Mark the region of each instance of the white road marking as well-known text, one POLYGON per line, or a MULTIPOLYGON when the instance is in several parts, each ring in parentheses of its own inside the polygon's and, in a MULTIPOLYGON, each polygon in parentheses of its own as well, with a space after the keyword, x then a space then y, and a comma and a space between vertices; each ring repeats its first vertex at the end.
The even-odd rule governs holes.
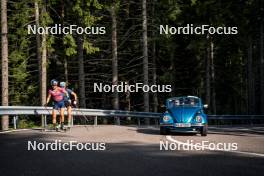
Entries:
POLYGON ((261 133, 262 132, 263 134, 264 130, 263 132, 263 127, 254 127, 250 128, 238 127, 234 128, 234 127, 229 128, 227 127, 220 127, 222 128, 214 127, 209 127, 209 131, 210 129, 214 129, 223 130, 219 132, 221 132, 225 131, 230 132, 236 131, 255 132, 261 133))
POLYGON ((4 134, 14 132, 24 131, 33 130, 31 129, 18 129, 14 130, 2 131, 1 130, 0 134, 4 134))
MULTIPOLYGON (((170 141, 178 144, 185 145, 193 147, 195 147, 208 150, 212 151, 213 151, 213 150, 208 149, 210 148, 209 147, 203 146, 198 146, 193 144, 187 143, 182 142, 172 138, 171 136, 166 136, 166 139, 170 141)), ((249 155, 257 156, 262 157, 264 157, 264 154, 259 153, 247 152, 238 151, 230 150, 214 150, 214 151, 231 152, 234 153, 249 155)))

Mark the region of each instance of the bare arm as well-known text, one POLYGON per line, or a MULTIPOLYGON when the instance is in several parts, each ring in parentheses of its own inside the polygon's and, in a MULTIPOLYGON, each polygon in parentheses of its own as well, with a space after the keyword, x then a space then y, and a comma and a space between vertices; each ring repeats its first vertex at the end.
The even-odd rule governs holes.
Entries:
POLYGON ((74 92, 70 93, 74 96, 74 100, 77 101, 77 94, 74 92))
POLYGON ((47 99, 46 104, 48 104, 50 100, 51 96, 51 94, 49 92, 47 99))

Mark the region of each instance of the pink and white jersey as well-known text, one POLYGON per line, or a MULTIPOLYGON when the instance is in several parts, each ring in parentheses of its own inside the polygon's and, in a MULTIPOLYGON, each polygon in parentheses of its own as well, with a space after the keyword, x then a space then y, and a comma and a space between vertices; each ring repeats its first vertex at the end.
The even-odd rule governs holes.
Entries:
POLYGON ((65 90, 59 87, 55 90, 51 90, 50 88, 49 93, 50 94, 51 94, 53 100, 57 102, 61 101, 65 98, 64 97, 65 90))

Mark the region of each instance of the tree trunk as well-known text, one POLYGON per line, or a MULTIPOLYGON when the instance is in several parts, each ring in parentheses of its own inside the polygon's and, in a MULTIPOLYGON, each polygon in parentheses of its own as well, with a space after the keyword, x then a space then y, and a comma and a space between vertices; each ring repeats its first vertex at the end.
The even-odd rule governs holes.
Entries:
MULTIPOLYGON (((153 39, 152 48, 152 57, 153 55, 152 62, 153 66, 152 73, 153 81, 153 85, 156 85, 157 84, 157 80, 156 65, 156 40, 154 39, 155 37, 155 30, 153 30, 152 35, 153 39)), ((158 96, 157 92, 153 92, 153 111, 156 112, 158 111, 158 96)), ((155 15, 155 1, 153 1, 152 8, 152 25, 156 24, 155 23, 154 19, 155 15)))
MULTIPOLYGON (((260 27, 260 96, 261 94, 260 99, 260 110, 261 114, 264 114, 264 55, 263 57, 264 52, 263 39, 264 41, 263 34, 264 36, 263 32, 264 34, 263 26, 264 20, 262 19, 261 18, 260 27)), ((261 2, 261 7, 264 8, 263 5, 264 4, 262 0, 261 2)))
POLYGON ((249 107, 248 112, 250 114, 254 114, 255 112, 255 86, 254 82, 255 78, 254 79, 253 64, 253 46, 252 37, 249 37, 248 44, 248 65, 247 63, 248 69, 247 68, 248 72, 248 109, 249 107))
MULTIPOLYGON (((109 107, 109 97, 105 91, 104 90, 101 94, 101 103, 102 109, 108 109, 109 107)), ((108 118, 102 118, 103 124, 108 124, 108 118)), ((104 55, 100 55, 100 59, 104 60, 102 59, 104 59, 104 55)), ((100 68, 100 71, 103 73, 104 72, 104 68, 100 68)))
MULTIPOLYGON (((65 81, 68 85, 69 82, 68 79, 68 60, 64 52, 62 55, 62 56, 64 60, 64 73, 65 81)), ((63 27, 64 25, 65 9, 64 1, 65 0, 62 0, 60 1, 61 5, 61 23, 63 27)), ((66 35, 63 35, 62 40, 62 45, 65 50, 65 48, 63 43, 64 39, 64 36, 66 35)))
MULTIPOLYGON (((41 77, 40 81, 41 97, 41 105, 44 105, 46 103, 46 99, 47 95, 46 96, 47 80, 47 40, 47 36, 48 35, 44 34, 42 36, 42 43, 41 50, 42 48, 41 63, 41 71, 40 75, 41 77)), ((43 14, 46 13, 46 6, 44 5, 43 9, 42 7, 42 12, 43 14)))
POLYGON ((174 59, 175 61, 174 57, 175 59, 175 51, 173 46, 171 47, 170 48, 170 55, 169 53, 170 61, 170 67, 169 69, 171 74, 170 75, 170 81, 172 88, 172 92, 170 92, 170 96, 172 97, 176 96, 176 88, 175 75, 176 73, 174 59))
MULTIPOLYGON (((117 49, 117 29, 116 12, 116 7, 115 9, 116 4, 114 2, 111 7, 110 14, 111 12, 112 26, 112 39, 111 37, 112 45, 112 85, 118 85, 118 66, 117 49)), ((116 110, 120 109, 119 108, 119 98, 117 90, 114 90, 113 97, 113 108, 116 110)), ((118 125, 120 125, 120 119, 119 117, 115 117, 115 123, 118 125)))
POLYGON ((68 61, 66 57, 64 55, 64 73, 65 77, 65 81, 68 85, 69 80, 68 79, 68 61))
MULTIPOLYGON (((103 91, 102 94, 101 105, 102 103, 102 109, 103 109, 110 108, 106 106, 108 102, 108 98, 106 94, 107 93, 103 91)), ((108 124, 108 119, 107 118, 103 118, 103 124, 108 124)))
MULTIPOLYGON (((39 84, 40 88, 39 92, 40 96, 39 95, 40 99, 40 104, 43 105, 42 102, 42 91, 41 87, 42 73, 41 74, 42 67, 41 69, 42 64, 41 49, 40 34, 37 33, 36 36, 36 49, 37 47, 36 51, 38 63, 39 69, 38 67, 39 73, 39 84)), ((39 26, 39 8, 38 1, 35 1, 35 22, 37 29, 39 26)))
MULTIPOLYGON (((128 90, 125 94, 126 96, 126 100, 125 98, 127 106, 126 110, 129 111, 131 111, 131 100, 130 93, 128 90)), ((132 117, 128 117, 126 118, 128 123, 129 124, 130 124, 131 118, 132 117)), ((128 85, 129 85, 129 82, 128 81, 124 82, 128 85)))
MULTIPOLYGON (((147 4, 146 0, 142 0, 142 11, 143 21, 142 25, 143 31, 143 83, 144 85, 148 85, 149 80, 148 79, 148 45, 147 28, 147 11, 146 4, 147 4)), ((149 94, 148 92, 144 92, 144 111, 148 112, 149 110, 149 94)), ((148 125, 150 124, 150 122, 148 118, 145 118, 145 124, 148 125)))
MULTIPOLYGON (((36 37, 36 45, 37 49, 36 49, 38 64, 39 62, 39 75, 40 97, 40 104, 41 106, 45 105, 46 101, 46 86, 47 88, 46 81, 46 62, 47 58, 46 43, 46 35, 43 35, 42 38, 42 45, 40 40, 40 36, 37 32, 36 37)), ((39 25, 39 8, 38 1, 35 1, 35 20, 36 26, 38 29, 39 25)), ((44 128, 45 124, 45 120, 43 115, 41 117, 42 125, 44 128)), ((42 12, 43 13, 45 13, 46 10, 44 6, 42 12)))
MULTIPOLYGON (((153 41, 152 52, 153 50, 153 67, 152 72, 153 70, 152 74, 153 80, 153 85, 156 85, 157 84, 157 80, 156 65, 156 43, 157 42, 153 41)), ((153 92, 153 111, 156 112, 158 111, 158 96, 157 92, 153 92)))
POLYGON ((83 44, 83 40, 82 36, 78 35, 77 37, 78 53, 78 60, 79 68, 78 72, 79 82, 79 92, 80 96, 79 94, 80 107, 84 108, 86 107, 85 94, 85 79, 84 66, 83 49, 84 51, 83 44))
POLYGON ((47 72, 46 68, 47 64, 47 58, 46 37, 48 37, 44 34, 43 33, 42 40, 42 49, 41 66, 41 78, 40 82, 41 94, 41 105, 44 105, 46 102, 46 96, 47 98, 46 94, 47 80, 47 72))
MULTIPOLYGON (((2 35, 1 38, 2 56, 1 55, 2 63, 2 106, 8 106, 9 101, 8 97, 9 95, 8 88, 8 40, 7 33, 8 35, 7 20, 7 0, 1 0, 1 31, 2 35)), ((9 118, 7 115, 3 115, 1 119, 1 122, 2 130, 8 130, 9 124, 9 118)))
MULTIPOLYGON (((209 107, 210 106, 211 94, 211 80, 210 76, 211 78, 210 69, 211 62, 210 57, 210 45, 207 45, 207 50, 206 65, 206 105, 207 103, 209 107)), ((207 36, 207 40, 209 40, 210 36, 208 34, 207 36)))
POLYGON ((214 45, 212 37, 211 36, 210 43, 210 52, 211 66, 211 70, 212 86, 212 111, 213 109, 212 113, 215 114, 216 114, 216 99, 215 95, 216 97, 215 92, 215 73, 214 58, 214 45))

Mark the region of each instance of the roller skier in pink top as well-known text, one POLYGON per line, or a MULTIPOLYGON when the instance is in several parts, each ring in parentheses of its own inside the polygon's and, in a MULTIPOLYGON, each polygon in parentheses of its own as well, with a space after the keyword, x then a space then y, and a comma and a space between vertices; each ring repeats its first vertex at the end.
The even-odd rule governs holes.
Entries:
POLYGON ((52 121, 54 129, 57 129, 56 122, 56 111, 57 109, 60 113, 60 128, 63 129, 64 129, 64 112, 65 108, 64 99, 65 94, 67 94, 66 90, 58 86, 58 81, 54 79, 50 81, 52 82, 51 83, 52 89, 51 89, 48 91, 47 104, 49 103, 50 99, 52 99, 53 103, 52 117, 52 121))

